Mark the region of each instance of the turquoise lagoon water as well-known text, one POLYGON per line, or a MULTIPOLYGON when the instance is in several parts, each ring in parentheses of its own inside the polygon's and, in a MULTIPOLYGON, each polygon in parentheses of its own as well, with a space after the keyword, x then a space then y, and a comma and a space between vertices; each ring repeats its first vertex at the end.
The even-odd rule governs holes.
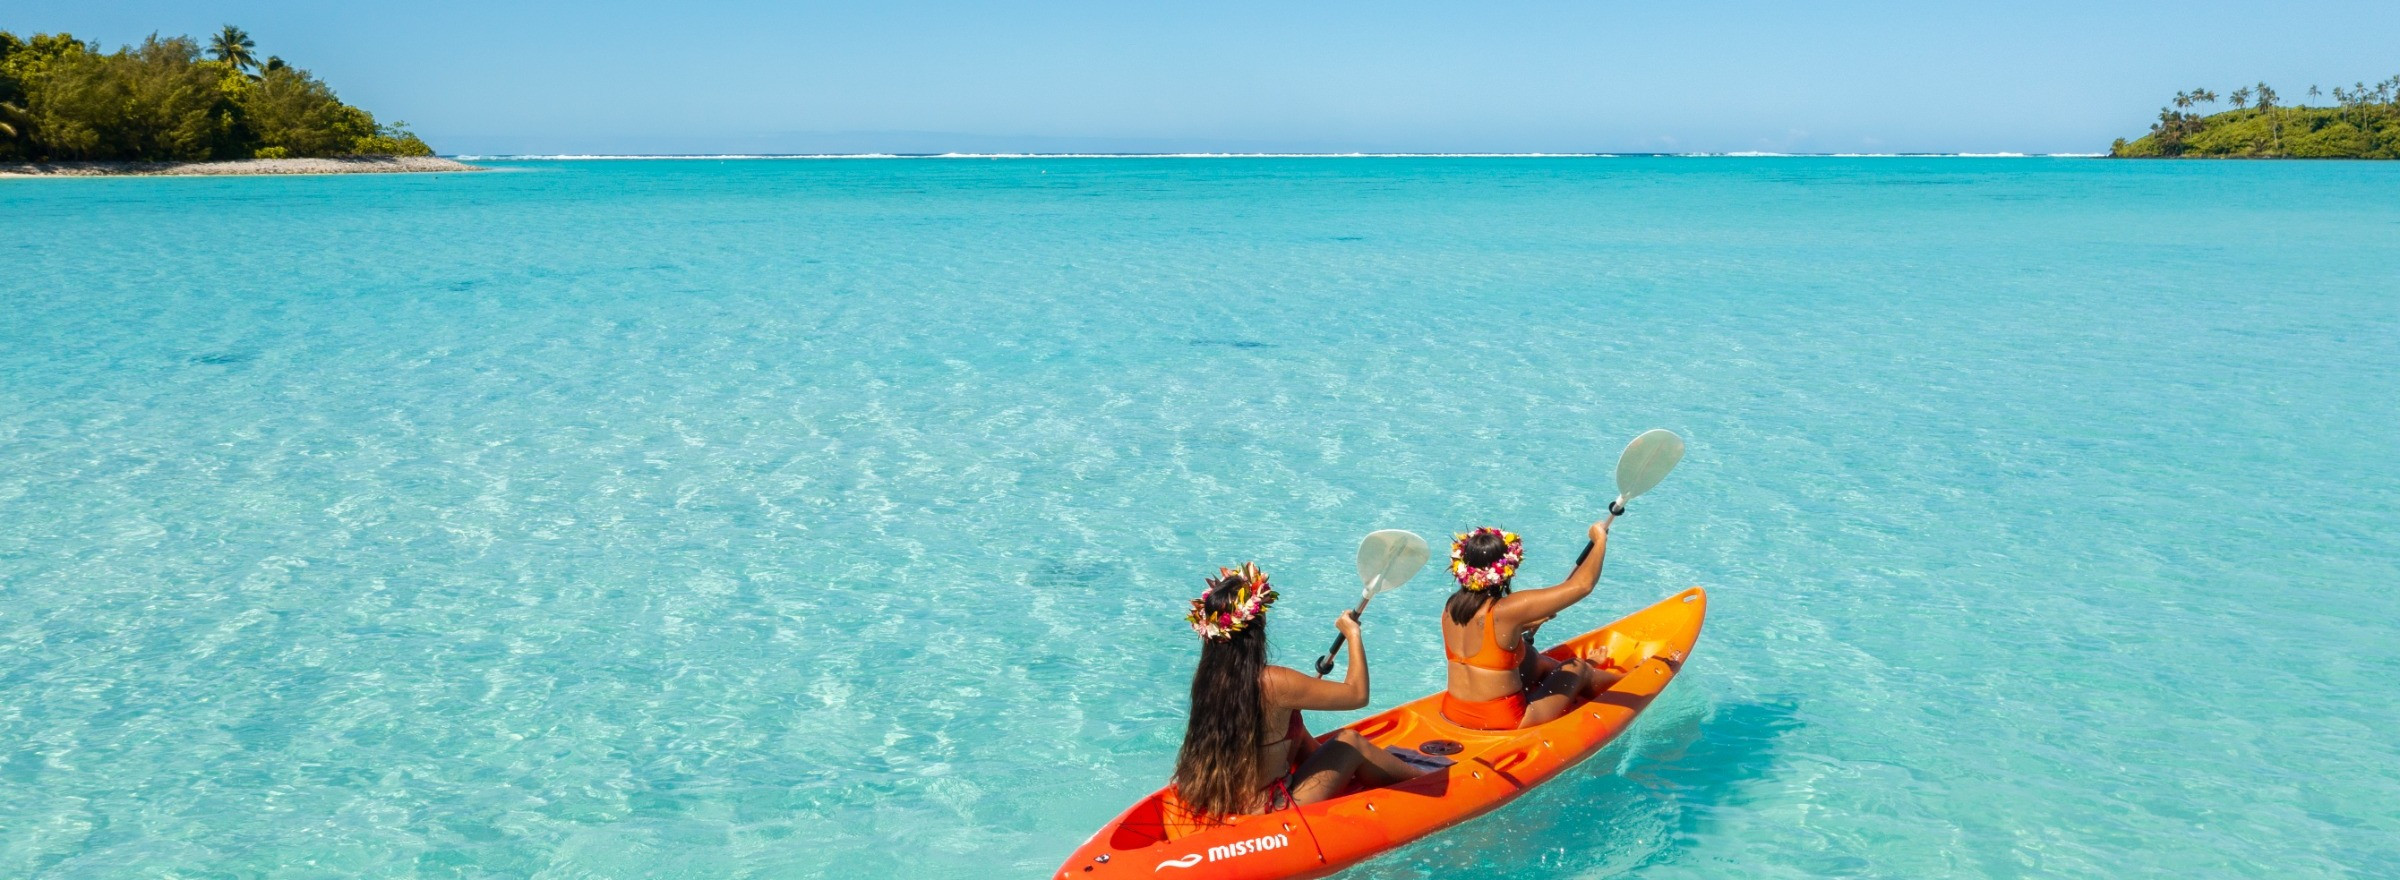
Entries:
MULTIPOLYGON (((1511 807, 1355 869, 1351 877, 2394 877, 2400 866, 2400 165, 1991 159, 1583 158, 515 162, 474 176, 0 181, 0 877, 1036 877, 1169 770, 1195 643, 1177 617, 1210 566, 1255 557, 1283 587, 1272 630, 1283 662, 1313 657, 1355 591, 1350 551, 1366 531, 1503 525, 1528 535, 1530 578, 1563 574, 1626 438, 1659 425, 1691 439, 1685 465, 1623 522, 1602 590, 1559 627, 1588 628, 1692 583, 1713 591, 1711 622, 1689 669, 1617 745, 1511 807)), ((1438 688, 1437 571, 1369 613, 1377 708, 1438 688)))

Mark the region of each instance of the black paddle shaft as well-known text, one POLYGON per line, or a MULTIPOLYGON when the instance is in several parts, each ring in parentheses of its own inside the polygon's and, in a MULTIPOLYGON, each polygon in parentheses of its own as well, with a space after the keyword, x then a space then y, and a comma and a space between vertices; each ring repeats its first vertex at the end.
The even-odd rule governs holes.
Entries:
POLYGON ((1346 636, 1337 635, 1337 638, 1328 651, 1316 661, 1316 673, 1321 679, 1329 674, 1333 666, 1333 658, 1335 653, 1339 652, 1346 643, 1346 636))
MULTIPOLYGON (((1334 664, 1334 656, 1341 651, 1346 642, 1347 636, 1339 634, 1326 653, 1319 658, 1316 663, 1316 674, 1321 678, 1329 674, 1334 664)), ((1367 599, 1363 597, 1361 603, 1349 614, 1354 620, 1358 619, 1367 603, 1367 599)))
MULTIPOLYGON (((1595 543, 1587 540, 1586 545, 1576 559, 1575 565, 1578 567, 1586 561, 1591 553, 1595 548, 1595 543)), ((1622 502, 1611 502, 1610 513, 1612 519, 1617 516, 1621 516, 1625 511, 1622 502)))

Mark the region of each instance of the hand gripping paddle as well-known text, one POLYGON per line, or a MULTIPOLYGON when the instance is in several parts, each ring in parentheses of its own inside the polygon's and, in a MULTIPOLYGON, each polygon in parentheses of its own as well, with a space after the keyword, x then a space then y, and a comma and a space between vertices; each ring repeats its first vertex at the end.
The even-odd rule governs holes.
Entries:
MULTIPOLYGON (((1361 599, 1351 614, 1354 618, 1363 612, 1372 598, 1379 594, 1399 587, 1412 578, 1428 561, 1430 553, 1426 540, 1411 532, 1393 529, 1373 532, 1364 539, 1358 550, 1358 573, 1364 585, 1361 599)), ((1316 671, 1320 678, 1330 673, 1336 655, 1346 642, 1346 636, 1338 636, 1332 647, 1316 662, 1316 671)))

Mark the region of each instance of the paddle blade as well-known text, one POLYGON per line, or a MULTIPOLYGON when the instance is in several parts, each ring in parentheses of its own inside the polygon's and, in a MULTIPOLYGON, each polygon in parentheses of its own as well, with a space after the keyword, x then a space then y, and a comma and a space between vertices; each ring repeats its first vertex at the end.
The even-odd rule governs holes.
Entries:
POLYGON ((1662 429, 1652 429, 1636 437, 1621 455, 1616 474, 1621 500, 1629 500, 1654 488, 1679 462, 1685 450, 1684 440, 1673 432, 1662 429))
POLYGON ((1392 529, 1373 532, 1363 540, 1358 552, 1358 572, 1365 589, 1361 600, 1398 587, 1414 577, 1430 558, 1430 551, 1426 540, 1410 531, 1392 529))

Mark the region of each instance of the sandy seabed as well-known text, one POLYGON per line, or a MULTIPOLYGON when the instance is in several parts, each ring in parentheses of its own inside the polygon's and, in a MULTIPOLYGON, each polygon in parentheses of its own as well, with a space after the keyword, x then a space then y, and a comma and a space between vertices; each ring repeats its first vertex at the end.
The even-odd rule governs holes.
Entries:
POLYGON ((334 158, 261 159, 202 162, 76 162, 0 163, 0 177, 150 176, 198 176, 448 172, 481 171, 481 167, 437 157, 354 157, 334 158))

